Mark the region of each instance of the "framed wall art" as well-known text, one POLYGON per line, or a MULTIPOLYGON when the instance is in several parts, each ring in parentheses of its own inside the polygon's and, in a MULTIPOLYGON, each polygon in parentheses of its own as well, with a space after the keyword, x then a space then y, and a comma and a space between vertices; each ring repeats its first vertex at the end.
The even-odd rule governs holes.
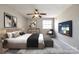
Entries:
POLYGON ((12 28, 17 27, 17 18, 16 17, 4 12, 4 27, 7 28, 12 28))

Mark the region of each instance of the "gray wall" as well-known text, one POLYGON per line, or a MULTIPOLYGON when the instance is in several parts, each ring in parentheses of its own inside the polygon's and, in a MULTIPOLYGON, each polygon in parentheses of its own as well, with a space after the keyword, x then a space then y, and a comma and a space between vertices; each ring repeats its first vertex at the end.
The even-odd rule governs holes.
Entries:
POLYGON ((55 19, 55 28, 57 35, 57 39, 58 39, 76 48, 79 49, 79 5, 73 5, 67 9, 55 19), (66 21, 69 21, 67 20, 72 20, 73 22, 73 37, 69 37, 61 34, 59 33, 58 32, 58 23, 66 21))
MULTIPOLYGON (((52 20, 53 23, 52 24, 53 30, 54 28, 54 22, 53 18, 39 18, 41 19, 37 19, 36 27, 39 28, 40 28, 41 33, 46 34, 48 30, 49 29, 43 29, 42 26, 42 21, 45 20, 52 20)), ((28 27, 29 25, 33 20, 29 19, 28 22, 28 27)))
POLYGON ((20 28, 26 31, 27 27, 27 24, 26 26, 27 22, 27 19, 23 17, 20 13, 17 12, 19 11, 17 11, 11 7, 7 5, 0 5, 0 28, 4 28, 4 12, 6 12, 12 15, 17 17, 17 28, 20 28))

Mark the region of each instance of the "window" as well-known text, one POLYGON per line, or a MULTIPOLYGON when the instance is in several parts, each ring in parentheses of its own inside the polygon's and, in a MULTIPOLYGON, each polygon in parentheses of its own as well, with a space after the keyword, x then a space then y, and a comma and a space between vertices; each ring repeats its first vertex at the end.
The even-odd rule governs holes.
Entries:
POLYGON ((52 29, 53 25, 52 22, 53 24, 52 20, 43 20, 42 25, 44 30, 45 29, 52 29))

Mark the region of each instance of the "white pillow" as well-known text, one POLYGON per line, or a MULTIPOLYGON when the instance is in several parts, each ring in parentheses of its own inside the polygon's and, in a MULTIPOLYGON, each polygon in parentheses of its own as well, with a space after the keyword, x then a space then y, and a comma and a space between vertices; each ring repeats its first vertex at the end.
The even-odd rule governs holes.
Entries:
POLYGON ((12 32, 7 32, 8 37, 11 38, 17 37, 21 34, 18 34, 22 31, 16 31, 12 32))
POLYGON ((13 36, 18 37, 19 36, 19 32, 17 31, 16 31, 12 33, 15 35, 13 36))
POLYGON ((7 32, 8 37, 11 38, 12 38, 12 32, 7 32))

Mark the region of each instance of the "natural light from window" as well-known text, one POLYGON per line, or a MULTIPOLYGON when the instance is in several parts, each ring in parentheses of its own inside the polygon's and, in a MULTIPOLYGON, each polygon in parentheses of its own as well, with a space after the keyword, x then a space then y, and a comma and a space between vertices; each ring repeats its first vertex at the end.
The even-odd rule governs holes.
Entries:
POLYGON ((43 19, 42 24, 43 29, 52 29, 53 25, 52 22, 53 24, 52 20, 44 20, 43 19))

